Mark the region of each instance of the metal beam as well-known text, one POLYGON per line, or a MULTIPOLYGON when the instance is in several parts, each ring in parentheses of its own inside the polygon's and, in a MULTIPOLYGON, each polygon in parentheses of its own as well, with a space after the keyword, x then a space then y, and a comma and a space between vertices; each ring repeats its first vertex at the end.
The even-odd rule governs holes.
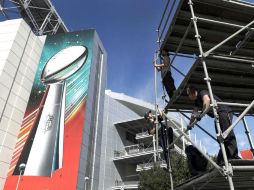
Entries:
POLYGON ((53 13, 50 11, 47 15, 42 24, 40 27, 39 31, 39 35, 42 35, 49 21, 51 16, 52 16, 53 13))
POLYGON ((211 58, 226 60, 241 62, 248 63, 254 63, 254 60, 250 60, 250 58, 244 58, 244 57, 242 58, 238 57, 234 57, 230 56, 229 58, 229 56, 217 55, 210 55, 211 58))
MULTIPOLYGON (((213 136, 206 130, 200 126, 200 125, 196 123, 195 125, 200 129, 214 140, 217 142, 217 139, 213 136)), ((183 116, 189 120, 192 118, 188 117, 185 113, 180 112, 183 116)))
MULTIPOLYGON (((171 122, 174 124, 175 128, 177 128, 179 132, 180 134, 181 132, 181 137, 184 136, 186 140, 187 140, 196 148, 197 148, 198 151, 212 164, 220 173, 224 175, 224 173, 223 169, 219 166, 205 153, 193 142, 192 141, 189 137, 185 132, 181 130, 181 128, 176 125, 174 121, 171 122)), ((160 111, 163 115, 163 116, 169 120, 171 119, 169 118, 168 117, 164 112, 160 111)))
MULTIPOLYGON (((208 23, 213 23, 223 25, 229 26, 240 29, 244 27, 244 25, 237 24, 223 21, 215 20, 203 17, 197 17, 198 21, 200 22, 200 21, 208 23)), ((254 30, 254 28, 247 28, 252 31, 254 30)))
POLYGON ((205 57, 209 56, 210 52, 211 53, 218 48, 233 38, 243 31, 251 26, 254 22, 254 20, 250 22, 250 23, 243 27, 239 30, 224 40, 214 47, 204 53, 203 56, 205 57))
POLYGON ((244 116, 242 119, 244 125, 245 131, 247 137, 249 142, 250 148, 254 156, 254 147, 252 137, 251 137, 249 128, 245 118, 244 116))
POLYGON ((227 130, 222 133, 222 137, 225 139, 233 129, 240 121, 246 114, 254 105, 254 99, 249 105, 241 114, 235 121, 227 130))
POLYGON ((244 39, 241 41, 236 45, 236 49, 231 53, 231 55, 235 55, 244 44, 248 41, 251 36, 253 36, 254 33, 253 30, 252 31, 248 31, 245 35, 244 39))
POLYGON ((167 0, 167 4, 166 5, 162 16, 158 27, 157 30, 158 31, 159 31, 161 26, 164 19, 164 17, 168 8, 168 6, 171 0, 167 0))
POLYGON ((175 52, 175 54, 172 59, 171 62, 172 65, 175 59, 178 54, 178 53, 182 46, 184 41, 186 38, 191 28, 192 24, 192 22, 190 22, 186 30, 185 31, 185 32, 177 48, 175 52))
POLYGON ((244 104, 238 103, 224 102, 217 102, 218 105, 225 105, 232 106, 243 107, 247 107, 251 104, 244 104))
POLYGON ((165 22, 165 24, 161 32, 161 34, 159 38, 160 41, 162 37, 168 23, 170 17, 175 5, 176 1, 177 0, 174 0, 172 6, 171 4, 171 8, 168 14, 167 18, 165 22))

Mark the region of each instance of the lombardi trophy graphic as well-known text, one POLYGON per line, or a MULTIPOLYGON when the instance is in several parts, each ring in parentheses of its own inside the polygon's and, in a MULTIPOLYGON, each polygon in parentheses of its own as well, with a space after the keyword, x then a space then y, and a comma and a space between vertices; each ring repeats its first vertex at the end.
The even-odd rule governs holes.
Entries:
POLYGON ((57 169, 62 167, 63 155, 64 124, 65 116, 65 106, 66 84, 65 79, 66 79, 78 71, 85 63, 88 55, 88 51, 86 47, 82 46, 70 46, 60 51, 51 58, 45 65, 42 71, 41 76, 41 81, 49 86, 46 87, 49 88, 48 92, 39 120, 38 125, 33 142, 29 156, 27 161, 24 175, 39 176, 50 176, 57 169))

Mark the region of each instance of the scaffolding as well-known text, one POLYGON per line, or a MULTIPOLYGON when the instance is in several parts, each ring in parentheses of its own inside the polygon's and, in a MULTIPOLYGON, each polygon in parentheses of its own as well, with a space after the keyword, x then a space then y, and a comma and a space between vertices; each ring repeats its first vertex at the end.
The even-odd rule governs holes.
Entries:
MULTIPOLYGON (((232 190, 237 189, 254 189, 254 161, 238 160, 228 160, 225 149, 224 140, 240 121, 242 121, 250 148, 254 155, 253 142, 245 116, 253 116, 254 110, 254 30, 254 4, 252 3, 240 0, 168 0, 165 7, 161 20, 157 29, 158 42, 158 48, 155 53, 153 62, 156 63, 160 61, 158 52, 162 49, 168 49, 171 56, 171 67, 177 72, 185 78, 177 89, 173 96, 163 110, 159 110, 157 100, 157 83, 156 68, 154 68, 155 84, 155 106, 157 110, 162 112, 167 119, 167 111, 178 112, 188 119, 190 119, 187 113, 191 113, 193 106, 193 102, 189 100, 186 91, 186 87, 190 85, 194 85, 200 89, 208 89, 210 100, 210 107, 213 113, 217 132, 216 138, 198 124, 196 119, 184 132, 180 130, 181 134, 173 143, 183 136, 188 141, 201 152, 206 159, 214 166, 214 169, 203 175, 195 177, 184 183, 174 188, 178 189, 228 189, 232 190), (187 133, 193 126, 197 126, 211 138, 215 141, 219 143, 223 156, 224 166, 220 166, 216 163, 190 139, 187 133), (226 131, 222 132, 220 127, 218 109, 218 105, 225 105, 230 106, 237 117, 231 125, 226 131), (174 63, 177 56, 194 59, 195 61, 188 73, 184 74, 174 63), (222 102, 217 102, 214 97, 214 93, 224 101, 222 102)), ((201 118, 207 114, 202 112, 201 118)), ((158 136, 155 143, 158 144, 158 136)))
POLYGON ((0 15, 6 20, 12 19, 15 18, 23 18, 31 28, 36 35, 43 35, 61 33, 68 32, 68 29, 61 18, 52 4, 50 0, 0 0, 0 15))

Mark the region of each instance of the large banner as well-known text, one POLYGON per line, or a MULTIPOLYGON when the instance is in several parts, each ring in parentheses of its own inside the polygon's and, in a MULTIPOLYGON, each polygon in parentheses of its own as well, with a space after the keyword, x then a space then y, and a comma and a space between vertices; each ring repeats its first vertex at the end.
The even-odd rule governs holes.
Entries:
POLYGON ((37 70, 30 97, 16 146, 13 156, 4 190, 18 189, 23 190, 72 190, 76 189, 81 148, 84 125, 87 95, 92 54, 93 37, 93 33, 88 31, 77 32, 48 36, 46 40, 45 44, 37 70))

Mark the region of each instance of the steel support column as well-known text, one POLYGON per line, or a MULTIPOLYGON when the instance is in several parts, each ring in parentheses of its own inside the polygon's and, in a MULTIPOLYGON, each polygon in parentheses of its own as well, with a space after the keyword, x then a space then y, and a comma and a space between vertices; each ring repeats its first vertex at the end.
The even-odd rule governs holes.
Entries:
MULTIPOLYGON (((155 136, 156 144, 156 149, 155 153, 156 151, 155 162, 156 162, 158 158, 158 119, 157 104, 158 106, 157 101, 157 96, 158 98, 157 91, 157 74, 156 67, 154 67, 154 85, 155 101, 155 112, 156 116, 155 114, 156 118, 156 134, 153 136, 155 136)), ((154 64, 158 63, 157 62, 157 53, 156 51, 154 58, 154 64)))
POLYGON ((254 157, 254 147, 252 138, 250 134, 249 128, 245 118, 244 116, 242 119, 244 126, 246 135, 248 139, 250 145, 250 149, 252 152, 254 157))
MULTIPOLYGON (((193 4, 192 0, 189 0, 189 6, 191 11, 192 19, 196 35, 196 37, 195 35, 199 48, 200 56, 204 71, 206 84, 207 84, 208 89, 211 102, 214 116, 215 116, 216 127, 218 132, 217 136, 218 140, 219 140, 219 136, 221 135, 221 130, 219 120, 219 116, 217 112, 217 105, 215 100, 213 94, 210 81, 211 80, 209 77, 204 54, 200 39, 201 37, 198 30, 197 22, 197 18, 196 18, 194 13, 193 4)), ((231 190, 234 190, 234 185, 233 183, 231 170, 229 165, 226 153, 225 146, 223 141, 219 141, 222 153, 225 165, 225 171, 226 169, 225 175, 226 173, 229 184, 231 190)), ((215 48, 212 48, 212 52, 214 49, 215 48)))

